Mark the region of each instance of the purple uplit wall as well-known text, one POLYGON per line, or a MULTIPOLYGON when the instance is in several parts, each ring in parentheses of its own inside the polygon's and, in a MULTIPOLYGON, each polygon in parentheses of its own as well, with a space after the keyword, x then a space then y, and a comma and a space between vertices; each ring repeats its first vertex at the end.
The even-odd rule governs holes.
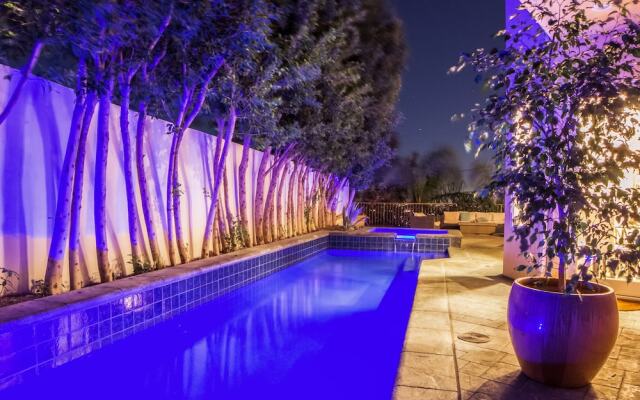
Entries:
MULTIPOLYGON (((32 280, 43 280, 55 212, 59 177, 64 155, 75 96, 73 90, 33 76, 28 82, 19 100, 8 119, 0 128, 0 266, 20 273, 19 291, 27 291, 32 280)), ((211 162, 215 146, 215 137, 192 129, 186 132, 179 154, 183 229, 190 257, 199 256, 209 202, 211 162)), ((118 123, 120 107, 113 105, 110 115, 110 135, 107 183, 107 223, 110 261, 116 272, 131 273, 123 164, 122 141, 118 123)), ((171 136, 166 133, 166 121, 148 118, 145 143, 145 162, 154 220, 163 261, 168 262, 166 231, 166 182, 171 136)), ((81 217, 81 263, 85 268, 85 280, 99 281, 96 258, 93 215, 93 187, 96 144, 96 118, 95 114, 87 144, 85 164, 83 203, 81 217)), ((227 161, 226 170, 229 186, 231 212, 237 216, 237 173, 242 149, 242 145, 232 144, 227 161)), ((247 176, 247 195, 249 220, 252 224, 255 178, 262 155, 260 151, 251 151, 247 176)), ((0 79, 0 105, 4 105, 17 79, 0 79)), ((0 65, 0 77, 17 74, 16 70, 0 65)), ((131 112, 129 134, 133 135, 137 113, 131 112)), ((340 203, 347 197, 346 188, 340 196, 340 203)), ((139 235, 145 234, 144 226, 138 226, 139 235)), ((138 196, 138 215, 143 216, 138 196)), ((66 258, 64 276, 68 276, 66 258)), ((147 258, 150 251, 144 248, 147 258)))
MULTIPOLYGON (((507 240, 513 235, 513 221, 514 207, 508 194, 507 193, 505 200, 504 255, 503 262, 503 274, 511 278, 526 276, 526 272, 518 272, 516 269, 518 265, 525 264, 526 260, 520 256, 519 242, 514 240, 512 241, 507 240)), ((505 0, 505 9, 505 29, 511 34, 525 26, 531 26, 533 27, 526 36, 523 35, 520 39, 527 46, 535 44, 535 40, 543 41, 548 37, 543 33, 537 36, 535 35, 541 32, 541 28, 529 12, 523 10, 519 10, 520 0, 505 0)))

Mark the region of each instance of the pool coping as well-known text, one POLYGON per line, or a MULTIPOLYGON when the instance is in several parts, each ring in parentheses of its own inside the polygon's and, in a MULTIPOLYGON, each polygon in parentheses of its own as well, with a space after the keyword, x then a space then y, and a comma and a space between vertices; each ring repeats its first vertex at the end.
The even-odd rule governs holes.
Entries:
POLYGON ((423 228, 397 227, 381 226, 366 226, 352 232, 356 234, 361 233, 359 234, 365 233, 381 235, 393 235, 393 233, 389 233, 373 232, 369 232, 373 229, 378 228, 391 228, 413 230, 431 230, 446 231, 446 234, 420 234, 418 235, 431 236, 440 236, 459 237, 463 237, 462 231, 458 230, 447 229, 435 228, 431 229, 423 228))
MULTIPOLYGON (((416 240, 425 239, 435 239, 444 238, 449 239, 451 247, 455 247, 460 248, 462 244, 463 235, 461 231, 459 230, 444 229, 434 228, 435 229, 448 232, 445 234, 416 234, 416 240)), ((358 235, 386 235, 385 237, 394 236, 395 238, 396 234, 394 233, 388 233, 370 232, 371 230, 377 228, 381 228, 378 226, 367 226, 352 233, 358 235)), ((397 228, 400 229, 420 229, 418 228, 397 228)))

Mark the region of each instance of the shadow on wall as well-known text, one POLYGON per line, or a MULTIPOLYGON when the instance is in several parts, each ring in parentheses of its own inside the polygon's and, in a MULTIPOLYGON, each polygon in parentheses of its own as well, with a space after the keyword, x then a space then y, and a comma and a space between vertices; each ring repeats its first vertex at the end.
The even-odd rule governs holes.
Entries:
MULTIPOLYGON (((28 271, 29 259, 27 251, 27 244, 23 236, 27 234, 25 209, 23 199, 23 191, 22 184, 24 172, 24 152, 26 136, 25 131, 24 116, 26 112, 26 102, 20 101, 13 107, 12 118, 7 119, 2 156, 2 205, 2 239, 3 253, 11 253, 10 262, 3 262, 0 266, 11 269, 19 273, 21 278, 19 282, 18 290, 23 291, 28 289, 28 271)), ((42 193, 41 199, 46 199, 46 193, 42 193)), ((25 90, 25 98, 27 94, 25 90)))

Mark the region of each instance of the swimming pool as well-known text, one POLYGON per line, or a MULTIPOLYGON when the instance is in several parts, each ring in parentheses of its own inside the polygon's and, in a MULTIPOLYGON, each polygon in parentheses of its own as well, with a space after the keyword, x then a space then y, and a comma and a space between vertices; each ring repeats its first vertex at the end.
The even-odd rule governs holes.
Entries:
POLYGON ((368 232, 377 233, 396 233, 398 239, 415 239, 417 234, 440 235, 445 235, 449 232, 447 230, 433 229, 421 229, 399 228, 395 227, 387 228, 377 227, 372 229, 368 232))
POLYGON ((45 392, 48 398, 185 399, 276 399, 387 399, 391 397, 416 283, 420 258, 440 255, 347 250, 326 250, 280 272, 241 288, 173 318, 40 375, 0 393, 1 399, 27 399, 40 397, 45 392))

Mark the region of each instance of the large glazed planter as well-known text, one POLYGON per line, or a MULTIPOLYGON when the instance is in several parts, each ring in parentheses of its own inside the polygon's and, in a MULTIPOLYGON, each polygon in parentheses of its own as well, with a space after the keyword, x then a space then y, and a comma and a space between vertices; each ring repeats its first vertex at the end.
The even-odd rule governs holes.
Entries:
POLYGON ((616 296, 611 288, 601 285, 602 293, 575 295, 568 295, 541 290, 527 286, 537 278, 524 277, 516 280, 511 289, 508 307, 508 318, 509 330, 513 346, 523 372, 529 377, 544 384, 563 387, 578 387, 586 385, 592 380, 606 361, 616 341, 619 323, 616 296))

